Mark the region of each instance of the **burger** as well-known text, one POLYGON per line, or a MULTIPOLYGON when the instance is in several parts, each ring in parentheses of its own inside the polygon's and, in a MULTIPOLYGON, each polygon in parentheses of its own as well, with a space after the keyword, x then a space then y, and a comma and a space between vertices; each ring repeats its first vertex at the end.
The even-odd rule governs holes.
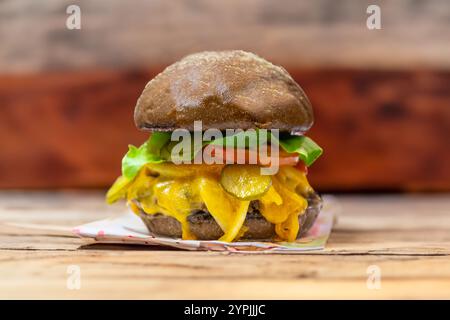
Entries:
POLYGON ((307 179, 307 169, 322 153, 322 149, 305 134, 313 124, 313 113, 311 105, 303 90, 282 67, 274 65, 252 53, 236 50, 192 54, 169 66, 147 84, 136 104, 134 118, 137 129, 149 132, 149 139, 139 147, 131 146, 122 161, 122 174, 107 192, 107 202, 112 203, 124 198, 133 212, 140 217, 152 235, 185 239, 216 240, 227 242, 248 240, 292 242, 306 234, 316 220, 321 208, 321 198, 310 186, 307 179), (193 134, 196 143, 188 142, 189 151, 178 152, 180 141, 174 138, 181 133, 193 134), (207 149, 215 161, 198 161, 207 149), (274 164, 276 168, 270 175, 262 171, 274 164), (269 157, 263 158, 258 150, 265 150, 269 157), (250 141, 257 141, 256 148, 250 141), (215 135, 208 134, 212 129, 215 135))

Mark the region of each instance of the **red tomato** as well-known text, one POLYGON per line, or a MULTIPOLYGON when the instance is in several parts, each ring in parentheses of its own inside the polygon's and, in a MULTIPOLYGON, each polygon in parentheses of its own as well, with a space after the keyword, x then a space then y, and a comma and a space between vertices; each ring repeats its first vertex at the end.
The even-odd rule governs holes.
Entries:
POLYGON ((305 174, 308 174, 308 169, 306 165, 301 161, 299 161, 295 166, 295 168, 301 171, 305 172, 305 174))
MULTIPOLYGON (((232 149, 227 152, 226 148, 219 146, 213 146, 211 153, 212 157, 216 156, 216 152, 221 149, 222 153, 220 158, 225 163, 229 160, 237 161, 237 156, 238 152, 244 152, 245 158, 246 163, 250 162, 250 159, 256 159, 258 164, 263 165, 268 165, 260 163, 262 162, 257 151, 252 149, 232 149)), ((299 158, 297 154, 293 154, 280 150, 279 155, 279 166, 296 166, 299 162, 299 158)), ((270 146, 267 153, 270 154, 270 146)), ((217 157, 219 157, 220 153, 217 153, 217 157)))

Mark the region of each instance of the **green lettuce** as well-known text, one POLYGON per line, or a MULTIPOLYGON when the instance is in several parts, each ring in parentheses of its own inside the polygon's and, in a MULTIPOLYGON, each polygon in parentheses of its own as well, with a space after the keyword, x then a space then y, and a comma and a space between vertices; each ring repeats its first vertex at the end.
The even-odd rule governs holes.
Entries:
MULTIPOLYGON (((282 149, 289 153, 297 153, 300 159, 304 162, 306 166, 312 165, 315 160, 323 154, 323 149, 316 143, 312 139, 305 136, 300 136, 288 135, 280 138, 278 142, 282 149)), ((276 138, 272 136, 272 140, 276 138)))
MULTIPOLYGON (((170 140, 171 136, 171 132, 154 132, 146 142, 138 148, 132 145, 129 146, 129 150, 122 160, 122 175, 129 180, 133 179, 144 165, 150 163, 159 163, 171 160, 171 150, 176 143, 170 140)), ((310 166, 323 152, 323 149, 319 146, 310 138, 304 136, 282 135, 279 139, 268 133, 266 143, 268 144, 272 141, 277 141, 283 150, 289 153, 297 153, 306 166, 310 166)), ((259 135, 259 130, 252 132, 240 132, 234 135, 225 137, 211 141, 203 141, 202 146, 210 144, 225 147, 230 144, 236 148, 249 148, 250 145, 256 145, 259 135), (246 136, 245 140, 236 138, 246 136)), ((192 159, 200 151, 193 148, 192 154, 187 157, 183 156, 184 159, 192 159)))
POLYGON ((161 151, 164 146, 170 141, 171 133, 169 132, 154 132, 150 137, 145 143, 138 148, 132 145, 129 145, 129 149, 125 156, 123 157, 122 162, 122 175, 126 178, 131 180, 136 176, 139 171, 145 164, 150 163, 160 163, 168 160, 161 156, 161 151))

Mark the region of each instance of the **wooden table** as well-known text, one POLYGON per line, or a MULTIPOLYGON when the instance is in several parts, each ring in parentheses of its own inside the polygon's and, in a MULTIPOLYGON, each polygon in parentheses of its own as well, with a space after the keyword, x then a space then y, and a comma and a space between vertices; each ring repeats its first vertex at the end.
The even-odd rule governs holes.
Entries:
POLYGON ((450 195, 377 195, 359 196, 353 195, 337 196, 343 211, 325 250, 298 255, 248 255, 207 252, 189 252, 160 248, 102 245, 86 246, 85 242, 63 231, 58 226, 71 226, 121 213, 121 205, 109 207, 104 204, 102 192, 92 191, 74 192, 35 192, 1 191, 0 199, 0 298, 187 298, 238 298, 285 299, 322 298, 450 298, 450 195), (72 265, 80 270, 81 289, 69 289, 67 285, 73 275, 72 265), (48 226, 48 231, 24 227, 25 224, 48 226), (378 269, 381 273, 380 282, 368 281, 378 269))

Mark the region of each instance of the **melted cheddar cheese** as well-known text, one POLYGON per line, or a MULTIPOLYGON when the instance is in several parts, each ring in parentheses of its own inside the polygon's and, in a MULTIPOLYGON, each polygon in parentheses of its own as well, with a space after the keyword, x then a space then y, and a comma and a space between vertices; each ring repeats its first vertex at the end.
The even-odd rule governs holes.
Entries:
MULTIPOLYGON (((213 165, 175 165, 168 163, 146 165, 132 181, 126 182, 120 177, 107 193, 108 202, 113 202, 122 197, 126 197, 132 210, 137 213, 141 209, 147 214, 153 214, 160 213, 177 219, 182 227, 182 239, 195 239, 194 235, 190 232, 187 218, 193 210, 207 210, 213 217, 225 234, 218 240, 229 242, 236 240, 244 234, 246 230, 244 223, 250 202, 237 199, 225 191, 219 181, 223 166, 213 165), (140 208, 133 201, 139 202, 140 208)), ((300 195, 312 191, 303 172, 291 167, 280 167, 278 174, 272 177, 272 185, 267 192, 257 199, 260 203, 259 209, 264 218, 275 225, 276 234, 281 240, 290 241, 295 241, 299 228, 298 216, 304 213, 307 206, 307 200, 300 195)))

